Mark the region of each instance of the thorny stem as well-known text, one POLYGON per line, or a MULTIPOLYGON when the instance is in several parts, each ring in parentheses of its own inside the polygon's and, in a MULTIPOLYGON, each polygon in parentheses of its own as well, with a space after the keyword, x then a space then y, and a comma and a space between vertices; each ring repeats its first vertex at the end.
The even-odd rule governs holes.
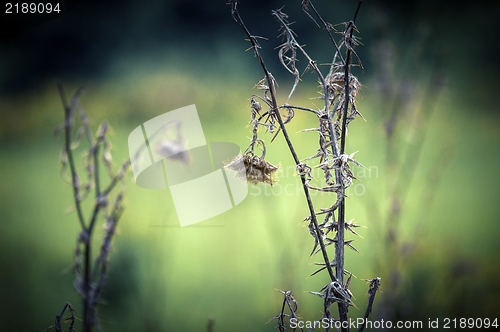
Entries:
POLYGON ((59 92, 65 111, 65 120, 64 124, 65 128, 65 145, 64 149, 67 156, 70 167, 72 181, 71 182, 73 188, 73 192, 75 200, 75 205, 79 221, 82 229, 86 228, 85 227, 83 212, 81 206, 79 190, 78 183, 78 178, 71 148, 71 131, 72 127, 71 124, 73 120, 73 111, 74 103, 81 94, 82 94, 83 90, 79 89, 75 94, 71 101, 71 105, 68 105, 65 93, 61 82, 57 83, 59 92))
POLYGON ((90 129, 90 123, 88 117, 79 105, 78 103, 76 108, 82 121, 86 136, 89 141, 91 148, 92 153, 93 163, 92 162, 94 177, 93 175, 96 194, 96 199, 100 193, 100 183, 98 166, 98 158, 99 146, 100 140, 96 144, 92 133, 90 129))
POLYGON ((369 292, 368 290, 369 297, 367 309, 366 309, 362 325, 359 329, 358 332, 362 332, 364 329, 366 325, 367 320, 372 310, 373 305, 376 294, 380 285, 380 277, 379 279, 378 277, 367 281, 371 282, 370 283, 369 292))
MULTIPOLYGON (((305 107, 301 106, 287 104, 283 104, 283 105, 278 106, 278 109, 288 109, 301 110, 313 113, 317 116, 319 117, 320 115, 318 112, 310 108, 305 107)), ((267 114, 268 116, 268 110, 261 115, 259 116, 260 117, 256 120, 260 122, 267 114)))
POLYGON ((296 105, 283 104, 285 105, 279 106, 280 110, 282 108, 288 108, 302 110, 310 112, 316 114, 318 117, 319 115, 320 114, 316 111, 310 108, 305 107, 296 105))
MULTIPOLYGON (((329 107, 329 94, 328 87, 323 76, 316 64, 305 51, 297 42, 287 24, 283 19, 279 12, 273 11, 273 15, 279 20, 282 27, 286 32, 294 47, 297 47, 307 59, 310 65, 316 72, 324 91, 325 105, 325 114, 329 115, 328 124, 328 131, 332 142, 331 147, 333 155, 337 158, 339 157, 339 152, 337 148, 337 140, 336 133, 333 127, 333 122, 331 116, 328 111, 329 107)), ((338 195, 340 200, 339 213, 338 241, 336 245, 336 278, 343 284, 344 264, 344 254, 345 250, 344 245, 345 223, 345 203, 344 199, 345 189, 343 183, 343 172, 336 170, 336 182, 341 184, 341 191, 338 195)), ((345 88, 345 100, 342 125, 340 155, 344 154, 347 122, 347 112, 349 104, 349 67, 351 56, 351 52, 348 48, 347 55, 347 59, 345 62, 341 57, 345 70, 344 80, 345 88)), ((346 320, 347 308, 343 302, 338 304, 344 308, 338 310, 345 313, 346 320)), ((355 20, 361 4, 360 0, 354 18, 355 20)), ((335 44, 338 54, 341 55, 336 43, 335 44)), ((309 3, 318 16, 319 16, 314 7, 309 3)), ((350 28, 350 39, 352 36, 352 28, 350 28)))
MULTIPOLYGON (((231 0, 233 18, 242 26, 263 69, 268 86, 266 89, 271 96, 269 111, 262 115, 258 121, 265 115, 274 115, 278 121, 288 147, 297 166, 301 165, 285 127, 284 122, 279 113, 279 108, 295 108, 315 113, 320 119, 320 128, 325 114, 328 121, 327 129, 333 156, 337 159, 344 157, 347 131, 347 115, 351 101, 350 90, 350 65, 353 52, 357 56, 351 44, 353 36, 354 25, 363 0, 359 0, 353 19, 346 26, 346 30, 344 34, 346 51, 346 60, 342 56, 340 50, 331 33, 332 27, 323 20, 310 1, 304 0, 301 5, 308 16, 315 20, 307 11, 309 4, 316 15, 326 28, 344 68, 344 98, 342 108, 342 122, 340 130, 340 148, 338 144, 337 132, 333 127, 333 113, 329 113, 330 106, 329 87, 317 65, 297 42, 286 20, 287 16, 278 9, 271 12, 279 21, 284 32, 283 33, 287 40, 280 52, 280 59, 285 67, 296 76, 296 82, 290 94, 294 91, 298 78, 298 74, 294 64, 295 60, 295 49, 299 49, 308 61, 308 66, 314 69, 324 90, 325 105, 324 112, 285 104, 279 107, 276 101, 274 78, 268 70, 259 52, 260 47, 257 42, 258 37, 251 35, 241 19, 237 9, 238 0, 231 0), (292 50, 292 58, 282 56, 289 50, 292 50), (284 62, 284 58, 292 62, 290 69, 284 62)), ((311 215, 311 220, 316 238, 322 252, 326 267, 332 281, 337 282, 347 290, 350 278, 344 285, 343 278, 344 273, 345 219, 345 187, 343 169, 337 169, 335 173, 336 181, 340 187, 335 205, 339 209, 338 214, 335 257, 336 276, 333 274, 332 267, 328 258, 323 239, 323 234, 318 227, 317 218, 309 192, 309 187, 307 183, 306 174, 300 174, 305 195, 311 215)), ((380 278, 370 279, 369 302, 365 314, 365 322, 371 312, 375 296, 380 284, 380 278)), ((345 301, 338 301, 339 316, 341 322, 348 321, 347 314, 349 303, 345 301)), ((279 318, 279 329, 283 330, 284 324, 283 320, 285 302, 284 300, 279 318)), ((295 313, 287 299, 290 312, 295 315, 295 313)), ((325 300, 325 314, 329 315, 327 307, 325 300)), ((342 331, 349 331, 348 327, 342 326, 342 331)), ((334 106, 334 111, 339 106, 340 100, 334 106)), ((336 65, 333 60, 331 70, 336 65)), ((359 331, 364 329, 364 324, 359 331)), ((332 207, 332 212, 336 209, 332 207)))
MULTIPOLYGON (((329 114, 329 95, 328 86, 321 72, 313 60, 295 39, 292 32, 289 28, 287 23, 284 21, 280 12, 272 11, 273 15, 278 19, 282 27, 285 31, 293 46, 298 48, 306 58, 309 64, 315 71, 323 88, 325 101, 325 108, 324 113, 328 115, 328 131, 332 142, 331 147, 333 155, 337 158, 339 157, 339 152, 337 148, 337 141, 336 133, 333 127, 333 122, 332 115, 329 114)), ((343 280, 344 260, 344 244, 345 212, 344 197, 345 189, 343 183, 343 178, 342 171, 335 171, 337 183, 342 184, 341 191, 338 195, 340 200, 339 213, 338 241, 336 245, 336 277, 342 284, 343 280)), ((345 101, 342 128, 341 141, 341 146, 340 155, 344 154, 347 112, 349 100, 349 87, 348 79, 344 79, 346 88, 345 93, 345 101)), ((350 51, 348 50, 346 63, 342 58, 345 70, 345 77, 349 78, 350 51)), ((340 56, 340 51, 334 41, 338 53, 340 56)), ((339 306, 346 308, 344 304, 339 303, 339 306)), ((319 16, 314 7, 309 3, 318 16, 319 16)), ((347 312, 347 309, 341 309, 341 311, 347 312)), ((356 16, 359 9, 359 5, 355 15, 356 16)))
POLYGON ((95 306, 107 279, 107 263, 112 238, 115 233, 116 224, 120 216, 122 193, 118 194, 110 215, 107 214, 108 195, 127 170, 131 163, 129 159, 124 162, 118 174, 111 176, 111 182, 105 190, 101 192, 99 169, 99 161, 100 145, 109 145, 105 138, 106 130, 106 123, 102 124, 95 140, 91 131, 88 118, 84 111, 79 107, 78 100, 84 89, 79 89, 72 98, 70 104, 68 105, 62 84, 58 81, 58 88, 65 111, 64 131, 65 135, 64 158, 69 163, 71 172, 71 180, 77 213, 81 228, 77 243, 75 266, 77 277, 75 284, 76 289, 83 296, 83 332, 90 332, 96 325, 96 311, 95 306), (95 201, 88 225, 86 225, 81 204, 82 199, 80 189, 80 183, 75 164, 72 143, 72 128, 74 124, 74 112, 75 108, 82 121, 82 126, 86 134, 90 147, 88 151, 87 167, 89 172, 89 181, 93 181, 95 192, 95 201), (103 209, 106 220, 106 233, 101 248, 101 253, 96 261, 95 269, 91 267, 92 253, 92 234, 99 214, 103 209), (93 282, 92 272, 97 272, 100 265, 100 272, 98 282, 93 282), (80 255, 83 246, 83 273, 80 264, 81 260, 80 255))
POLYGON ((325 96, 325 113, 328 109, 328 101, 329 103, 328 94, 328 88, 325 82, 325 80, 315 61, 309 56, 296 40, 293 36, 293 34, 288 25, 283 19, 283 15, 280 10, 274 11, 273 9, 272 13, 278 20, 283 28, 286 32, 287 36, 291 39, 293 46, 298 48, 306 58, 309 64, 314 70, 320 79, 321 85, 323 87, 325 96))
POLYGON ((84 331, 86 332, 91 331, 92 323, 92 317, 93 315, 91 307, 90 298, 90 285, 91 281, 90 276, 90 262, 91 248, 89 243, 86 243, 85 245, 84 260, 85 258, 84 275, 84 292, 86 295, 84 298, 84 331))
MULTIPOLYGON (((113 190, 115 186, 121 178, 131 165, 131 159, 127 159, 122 165, 121 168, 116 176, 112 178, 112 179, 108 186, 101 192, 101 196, 106 196, 113 190)), ((135 154, 133 160, 137 159, 137 156, 141 150, 139 150, 139 152, 135 154)))
MULTIPOLYGON (((58 88, 65 112, 65 149, 70 167, 73 191, 76 209, 78 217, 83 233, 86 234, 84 238, 84 292, 87 296, 84 296, 84 331, 87 332, 91 330, 91 316, 90 299, 88 295, 90 292, 90 260, 91 256, 90 239, 90 234, 93 224, 93 220, 90 224, 88 229, 85 225, 83 213, 81 206, 78 178, 74 161, 71 145, 71 132, 74 112, 74 107, 78 98, 81 94, 83 90, 79 89, 72 98, 70 106, 68 105, 62 84, 58 81, 58 88)), ((94 219, 96 212, 94 209, 94 215, 92 219, 94 219)))
MULTIPOLYGON (((325 108, 324 113, 327 114, 330 106, 329 103, 329 92, 328 87, 323 76, 316 63, 300 45, 293 36, 292 32, 285 21, 284 21, 279 12, 273 10, 272 13, 279 21, 284 30, 285 29, 288 36, 291 40, 293 44, 293 46, 298 48, 306 58, 308 61, 309 65, 313 68, 317 75, 323 88, 323 92, 325 97, 325 108)), ((329 118, 329 134, 334 144, 331 144, 332 152, 335 157, 339 156, 336 144, 337 140, 336 133, 333 129, 332 122, 329 118)), ((335 45, 338 49, 336 42, 335 45)))
MULTIPOLYGON (((336 266, 337 278, 341 284, 343 284, 344 264, 344 247, 345 225, 345 201, 344 196, 345 192, 345 188, 342 181, 340 191, 341 199, 338 216, 338 223, 336 259, 337 264, 336 266)), ((346 132, 347 124, 347 116, 350 98, 349 85, 350 66, 351 56, 351 48, 346 46, 347 50, 346 59, 344 67, 344 103, 342 121, 340 152, 340 155, 343 155, 345 151, 345 145, 347 130, 346 132)), ((340 321, 347 321, 348 317, 347 316, 348 306, 344 303, 338 302, 340 321)), ((357 8, 352 21, 348 23, 347 29, 350 29, 349 38, 352 39, 353 29, 362 1, 363 0, 359 0, 357 8)))
MULTIPOLYGON (((325 108, 324 113, 328 115, 328 129, 330 137, 332 153, 337 159, 339 156, 339 152, 337 148, 337 140, 336 133, 333 127, 332 117, 328 112, 330 105, 328 86, 322 74, 316 64, 295 39, 287 24, 277 12, 273 10, 273 15, 279 20, 281 25, 294 45, 293 46, 297 47, 307 59, 309 64, 315 71, 323 88, 325 101, 325 108)), ((337 170, 336 172, 336 181, 341 184, 341 190, 339 194, 340 203, 339 210, 339 218, 337 236, 338 240, 336 244, 336 279, 343 285, 344 263, 344 254, 345 216, 345 208, 344 197, 345 189, 343 183, 343 177, 342 172, 337 170)), ((347 111, 349 99, 348 79, 345 79, 347 90, 345 90, 345 100, 342 131, 340 155, 344 154, 347 111)), ((340 321, 347 321, 347 304, 338 302, 340 321)), ((343 61, 346 72, 345 77, 348 78, 350 58, 350 53, 348 50, 347 57, 347 62, 343 61)), ((339 52, 336 42, 334 44, 339 52)), ((315 230, 318 236, 319 232, 315 230)), ((321 236, 317 237, 321 240, 321 236)))
MULTIPOLYGON (((90 295, 92 279, 91 275, 92 273, 91 263, 92 251, 90 240, 91 239, 97 217, 102 206, 100 201, 101 195, 99 169, 99 164, 98 160, 100 144, 103 144, 103 138, 100 136, 95 139, 90 129, 88 118, 82 110, 80 114, 83 122, 86 122, 84 126, 85 128, 87 138, 90 144, 90 151, 93 159, 91 164, 93 175, 95 190, 95 197, 96 201, 88 228, 84 229, 87 234, 87 241, 84 242, 84 287, 86 295, 90 295)), ((90 331, 93 325, 93 307, 90 296, 86 296, 85 300, 84 313, 85 320, 84 325, 84 331, 90 331)))
MULTIPOLYGON (((248 37, 248 38, 265 74, 272 100, 272 112, 274 112, 284 136, 286 142, 296 165, 300 165, 300 161, 292 144, 282 119, 278 110, 278 106, 274 92, 275 89, 273 81, 269 72, 258 50, 259 46, 256 41, 256 37, 251 34, 243 22, 237 9, 238 0, 232 0, 231 2, 233 18, 239 23, 248 37)), ((336 281, 337 280, 331 267, 327 252, 324 243, 321 232, 318 226, 316 215, 310 194, 306 182, 305 175, 301 175, 302 186, 305 194, 312 221, 319 243, 325 264, 332 281, 336 281)))
MULTIPOLYGON (((343 65, 345 65, 345 61, 343 58, 339 48, 332 34, 331 35, 331 30, 328 25, 323 19, 316 9, 313 4, 310 0, 303 0, 302 5, 302 7, 304 11, 309 17, 315 21, 313 17, 308 13, 307 8, 309 6, 310 6, 315 14, 319 19, 322 23, 326 30, 331 40, 335 47, 336 51, 340 58, 343 65)), ((358 9, 359 11, 359 6, 358 9)))
POLYGON ((75 311, 72 306, 68 301, 63 308, 60 314, 56 316, 55 320, 55 324, 47 329, 47 330, 53 328, 54 328, 56 332, 62 332, 64 331, 61 324, 65 313, 67 309, 70 311, 70 317, 65 320, 66 321, 70 321, 70 326, 68 327, 68 331, 71 332, 75 332, 74 327, 75 320, 74 311, 75 311))
MULTIPOLYGON (((71 173, 73 191, 78 218, 82 229, 82 234, 85 234, 83 239, 84 247, 84 292, 87 296, 84 296, 84 331, 86 332, 90 331, 91 326, 90 321, 90 300, 88 295, 90 292, 90 259, 91 255, 90 240, 90 233, 93 225, 93 221, 91 221, 89 228, 86 227, 80 201, 79 185, 71 145, 71 132, 73 119, 73 112, 75 104, 83 89, 78 90, 73 97, 70 105, 67 104, 66 96, 61 82, 58 82, 58 87, 60 95, 65 111, 65 149, 70 167, 71 173)), ((93 220, 95 219, 96 210, 94 210, 93 220)), ((83 241, 80 237, 78 241, 83 241)))
MULTIPOLYGON (((338 221, 338 227, 336 249, 336 277, 343 285, 344 263, 344 250, 345 222, 345 202, 344 198, 345 190, 343 182, 343 178, 341 170, 336 172, 337 183, 341 183, 341 190, 339 194, 340 201, 338 221)), ((283 18, 283 14, 279 11, 272 11, 273 15, 278 19, 281 25, 294 47, 298 48, 306 58, 309 64, 315 71, 319 78, 324 91, 325 103, 325 112, 328 113, 329 103, 328 87, 323 76, 315 63, 298 43, 295 39, 287 24, 283 18)), ((351 57, 351 49, 347 47, 346 61, 342 61, 344 66, 344 88, 345 94, 342 121, 342 127, 341 134, 340 155, 344 155, 345 147, 347 120, 347 116, 350 98, 349 85, 349 73, 351 57)), ((339 157, 335 142, 337 142, 336 135, 330 118, 328 127, 330 136, 335 144, 331 144, 333 153, 335 157, 339 157)), ((347 320, 347 304, 338 302, 341 322, 347 320)), ((353 20, 348 24, 347 28, 349 32, 349 38, 352 38, 353 26, 360 8, 362 0, 360 0, 357 7, 353 20)), ((321 18, 311 3, 309 3, 315 14, 321 18)), ((339 52, 336 42, 334 44, 339 52)), ((325 26, 327 24, 321 19, 325 26)))
POLYGON ((95 185, 95 193, 96 199, 98 199, 101 193, 100 189, 99 170, 98 160, 99 144, 99 139, 98 141, 94 146, 93 151, 94 167, 95 177, 94 175, 95 185))
POLYGON ((284 294, 282 306, 279 318, 279 327, 280 331, 285 331, 284 325, 285 307, 286 301, 286 297, 284 294))

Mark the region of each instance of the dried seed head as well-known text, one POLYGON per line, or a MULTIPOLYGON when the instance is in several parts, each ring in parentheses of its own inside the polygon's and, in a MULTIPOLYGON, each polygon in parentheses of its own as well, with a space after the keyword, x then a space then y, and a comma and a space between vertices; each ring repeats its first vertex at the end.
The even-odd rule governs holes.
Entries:
MULTIPOLYGON (((330 93, 339 94, 343 91, 345 83, 344 82, 345 72, 336 72, 332 74, 327 78, 327 83, 330 89, 330 93)), ((349 91, 350 96, 355 98, 361 88, 359 81, 355 75, 349 74, 349 87, 350 93, 349 91)))
POLYGON ((225 168, 237 172, 236 176, 241 179, 245 179, 252 184, 265 183, 272 185, 276 183, 275 173, 280 167, 273 165, 262 158, 251 153, 247 153, 231 160, 225 164, 225 168))
POLYGON ((170 139, 163 139, 158 142, 155 147, 155 150, 157 154, 169 160, 182 162, 185 166, 190 165, 191 161, 191 155, 186 145, 186 140, 181 137, 174 140, 170 139))
POLYGON ((262 108, 259 102, 254 99, 256 98, 252 97, 251 100, 251 108, 258 113, 262 108))

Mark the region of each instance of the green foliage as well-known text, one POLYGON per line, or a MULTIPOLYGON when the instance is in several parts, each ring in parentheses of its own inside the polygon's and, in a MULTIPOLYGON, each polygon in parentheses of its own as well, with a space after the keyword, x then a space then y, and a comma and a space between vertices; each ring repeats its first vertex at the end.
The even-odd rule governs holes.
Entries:
MULTIPOLYGON (((210 316, 215 319, 215 331, 274 331, 273 324, 264 325, 280 304, 279 296, 269 296, 276 286, 297 289, 320 289, 322 281, 304 277, 315 271, 309 258, 310 236, 300 223, 306 212, 301 195, 287 196, 276 194, 288 184, 297 185, 298 179, 284 170, 273 190, 266 193, 264 185, 258 185, 240 206, 200 225, 219 227, 177 229, 175 212, 168 191, 149 191, 136 187, 129 178, 124 213, 119 226, 110 266, 110 279, 99 314, 104 331, 170 330, 203 331, 210 316)), ((402 222, 402 238, 413 252, 405 261, 402 288, 412 309, 411 317, 458 316, 492 317, 499 294, 496 263, 499 252, 496 235, 499 231, 497 198, 500 194, 494 173, 499 167, 497 122, 471 111, 455 96, 439 101, 429 129, 402 222), (429 183, 429 176, 444 139, 452 139, 457 149, 438 186, 429 183), (437 195, 430 211, 423 219, 421 199, 430 190, 437 195), (413 244, 414 233, 425 229, 425 235, 413 244), (460 305, 466 298, 473 306, 460 305)), ((57 163, 59 151, 52 132, 60 121, 62 111, 53 85, 23 99, 9 100, 12 109, 25 108, 18 127, 3 129, 0 150, 0 210, 3 216, 0 235, 1 297, 0 329, 40 331, 50 325, 66 300, 76 304, 77 317, 81 315, 78 297, 72 286, 73 250, 78 227, 75 214, 64 213, 72 204, 67 185, 61 180, 57 163)), ((248 122, 246 106, 240 103, 242 95, 249 96, 255 78, 248 74, 229 81, 165 72, 141 76, 138 68, 133 76, 88 85, 84 103, 95 124, 106 118, 111 122, 114 160, 127 158, 127 134, 139 124, 157 114, 196 102, 208 141, 230 141, 246 146, 249 132, 239 129, 248 122)), ((370 114, 363 114, 369 123, 359 122, 352 126, 348 143, 360 150, 357 157, 366 167, 377 166, 378 172, 359 179, 366 189, 365 195, 346 200, 350 211, 356 211, 356 221, 368 227, 358 231, 365 238, 355 244, 363 256, 347 252, 346 267, 358 277, 350 283, 354 294, 366 293, 366 283, 361 280, 381 271, 383 280, 389 279, 388 271, 365 263, 374 260, 384 261, 384 217, 373 213, 372 205, 387 207, 386 178, 392 176, 384 167, 383 124, 387 110, 377 104, 376 98, 368 88, 359 104, 360 109, 370 108, 370 114)), ((322 308, 310 294, 300 292, 295 295, 301 306, 301 316, 313 319, 322 308)), ((270 162, 291 164, 283 141, 277 140, 268 146, 270 162)), ((300 152, 317 143, 313 136, 303 133, 297 147, 300 152)), ((308 93, 297 92, 293 98, 309 104, 308 93)), ((399 136, 402 145, 412 144, 407 132, 399 136)), ((290 132, 297 132, 303 123, 299 126, 291 123, 290 132)), ((297 114, 296 123, 309 120, 297 114)), ((354 317, 362 312, 351 309, 354 317)))

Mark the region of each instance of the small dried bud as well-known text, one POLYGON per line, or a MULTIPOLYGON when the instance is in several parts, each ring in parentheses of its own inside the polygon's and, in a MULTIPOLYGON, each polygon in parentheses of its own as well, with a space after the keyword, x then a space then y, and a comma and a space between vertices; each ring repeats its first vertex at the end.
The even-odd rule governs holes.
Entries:
POLYGON ((112 163, 112 157, 110 152, 108 151, 110 150, 106 150, 103 154, 103 162, 107 165, 111 165, 112 163))
POLYGON ((170 140, 164 139, 159 141, 155 147, 156 153, 165 158, 174 161, 179 161, 188 166, 191 162, 191 156, 189 151, 186 147, 186 143, 184 139, 180 138, 174 140, 170 140))
POLYGON ((108 123, 105 121, 103 121, 100 125, 97 132, 97 137, 98 141, 103 141, 105 138, 106 133, 107 135, 108 129, 108 123))
POLYGON ((261 108, 261 106, 259 102, 257 102, 252 96, 251 101, 251 108, 257 112, 260 112, 261 108))

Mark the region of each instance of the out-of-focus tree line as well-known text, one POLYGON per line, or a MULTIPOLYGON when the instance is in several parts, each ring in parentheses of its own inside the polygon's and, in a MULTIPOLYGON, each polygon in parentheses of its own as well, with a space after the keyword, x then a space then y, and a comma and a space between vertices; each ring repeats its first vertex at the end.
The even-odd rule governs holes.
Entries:
MULTIPOLYGON (((242 42, 234 46, 239 49, 245 47, 241 33, 233 21, 224 0, 195 2, 177 0, 163 1, 116 0, 112 1, 83 0, 62 2, 61 8, 67 11, 54 20, 25 29, 3 22, 0 44, 0 93, 10 95, 34 88, 41 82, 54 78, 82 80, 106 74, 109 67, 122 58, 136 58, 147 59, 177 52, 188 52, 198 59, 220 58, 226 55, 217 47, 222 44, 242 42)), ((464 74, 477 74, 478 66, 471 66, 476 63, 490 72, 498 72, 499 66, 496 60, 500 57, 498 44, 493 42, 498 34, 499 29, 495 24, 495 15, 499 12, 500 2, 494 1, 455 2, 445 0, 437 1, 382 1, 364 1, 358 22, 364 47, 358 48, 368 75, 373 72, 373 65, 370 61, 370 45, 373 40, 388 38, 395 42, 398 47, 403 49, 412 39, 416 30, 423 25, 430 30, 429 45, 435 51, 444 53, 446 61, 464 74)), ((270 10, 284 6, 284 11, 290 15, 290 21, 296 21, 293 28, 300 33, 299 38, 310 47, 321 50, 324 45, 324 36, 300 9, 300 1, 288 1, 270 0, 249 1, 243 0, 240 7, 254 34, 268 38, 262 42, 264 57, 275 58, 274 48, 278 45, 278 26, 270 14, 270 10)), ((314 1, 315 5, 332 24, 349 20, 357 1, 314 1)), ((29 21, 30 17, 19 15, 20 20, 29 21)), ((278 64, 274 70, 281 70, 278 64)))

